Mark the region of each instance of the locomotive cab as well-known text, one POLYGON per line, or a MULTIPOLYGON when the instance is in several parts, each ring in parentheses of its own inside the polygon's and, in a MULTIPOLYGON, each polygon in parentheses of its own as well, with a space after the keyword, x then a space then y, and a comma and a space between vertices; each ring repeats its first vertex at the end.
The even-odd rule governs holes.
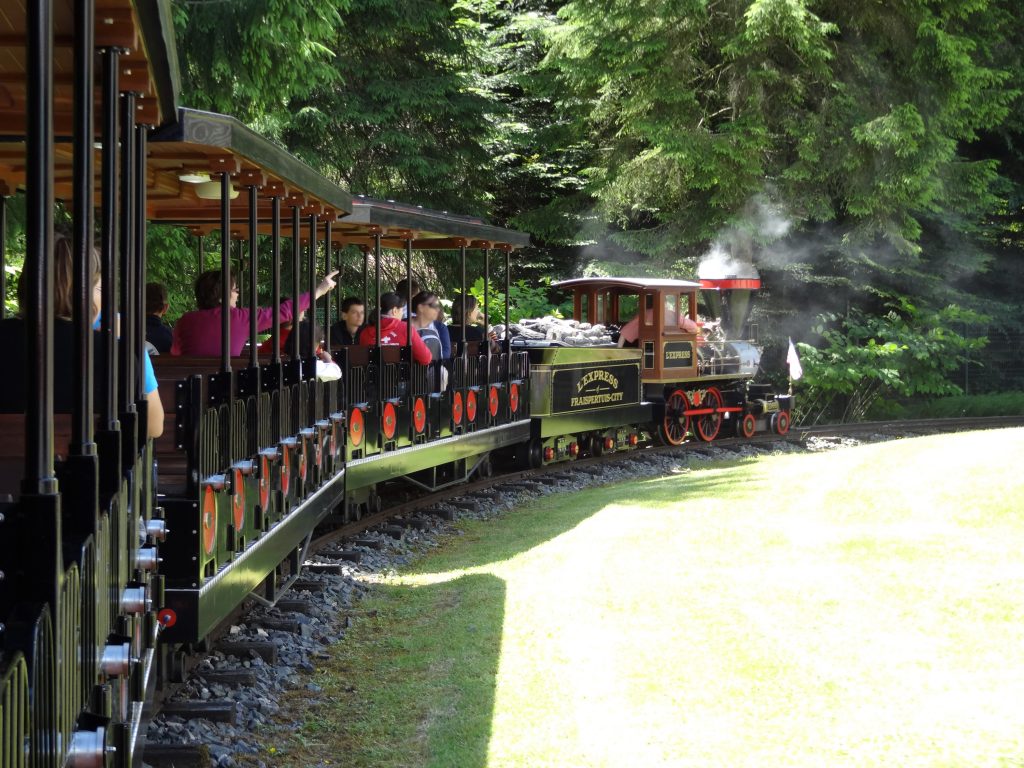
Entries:
POLYGON ((666 383, 697 376, 700 356, 698 350, 703 340, 697 317, 697 294, 701 287, 699 283, 681 280, 632 278, 582 278, 557 283, 558 287, 573 290, 573 315, 577 321, 618 327, 618 343, 620 347, 639 349, 641 375, 645 385, 666 383))

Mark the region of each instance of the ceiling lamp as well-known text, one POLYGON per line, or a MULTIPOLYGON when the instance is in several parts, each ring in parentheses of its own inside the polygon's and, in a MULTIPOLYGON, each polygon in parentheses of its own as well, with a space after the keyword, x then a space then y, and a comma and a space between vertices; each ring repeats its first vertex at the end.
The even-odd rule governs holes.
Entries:
MULTIPOLYGON (((209 200, 221 200, 221 181, 206 181, 195 186, 195 193, 200 199, 209 200)), ((230 187, 229 199, 236 199, 239 193, 232 184, 230 187)))
POLYGON ((211 180, 208 173, 200 172, 186 171, 178 176, 179 180, 183 182, 197 184, 208 182, 211 180))

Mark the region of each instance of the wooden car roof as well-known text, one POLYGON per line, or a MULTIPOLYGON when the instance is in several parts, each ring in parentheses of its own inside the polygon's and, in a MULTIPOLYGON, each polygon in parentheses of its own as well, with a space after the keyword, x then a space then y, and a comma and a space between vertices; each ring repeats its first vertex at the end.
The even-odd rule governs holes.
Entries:
POLYGON ((270 232, 271 197, 282 197, 282 217, 290 233, 291 207, 301 207, 304 223, 309 215, 315 215, 320 222, 333 221, 351 210, 352 199, 349 193, 283 149, 232 117, 193 109, 180 108, 176 122, 155 133, 149 142, 147 213, 151 221, 189 225, 197 232, 220 230, 220 199, 203 199, 197 193, 198 185, 180 179, 185 174, 207 173, 216 184, 222 173, 230 173, 233 186, 240 194, 231 202, 232 232, 240 237, 248 219, 248 186, 256 186, 259 190, 258 219, 265 220, 270 232))
POLYGON ((576 278, 555 283, 556 287, 567 289, 581 288, 585 289, 618 288, 637 291, 641 290, 692 291, 700 289, 702 284, 696 282, 672 279, 658 278, 599 277, 588 277, 586 278, 576 278))
MULTIPOLYGON (((159 126, 175 118, 179 86, 178 68, 169 0, 96 0, 95 47, 116 47, 124 51, 119 58, 120 91, 137 93, 137 119, 142 124, 159 126)), ((0 0, 0 137, 0 185, 8 195, 25 183, 25 147, 24 143, 26 103, 26 3, 21 0, 0 0)), ((55 138, 55 194, 60 198, 70 198, 73 92, 74 0, 55 0, 53 8, 54 29, 53 114, 55 138)), ((102 67, 97 63, 94 74, 98 85, 102 67)), ((97 142, 101 117, 97 109, 97 142)))

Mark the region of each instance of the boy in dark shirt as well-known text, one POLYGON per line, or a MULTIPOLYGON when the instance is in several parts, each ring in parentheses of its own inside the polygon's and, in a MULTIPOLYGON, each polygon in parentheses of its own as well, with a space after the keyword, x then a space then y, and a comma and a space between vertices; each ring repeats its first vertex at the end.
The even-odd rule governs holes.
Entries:
POLYGON ((166 288, 159 282, 148 282, 146 286, 146 341, 153 345, 157 352, 161 354, 169 354, 173 340, 172 329, 162 320, 169 308, 166 288))
POLYGON ((362 299, 355 297, 349 297, 343 300, 341 307, 341 319, 332 325, 330 331, 330 344, 332 348, 345 345, 355 345, 359 343, 358 338, 365 322, 365 307, 362 299))

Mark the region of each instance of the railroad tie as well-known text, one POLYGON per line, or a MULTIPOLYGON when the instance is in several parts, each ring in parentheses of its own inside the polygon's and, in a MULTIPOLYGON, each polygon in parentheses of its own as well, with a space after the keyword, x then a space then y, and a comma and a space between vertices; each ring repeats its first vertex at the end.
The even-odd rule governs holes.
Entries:
POLYGON ((238 720, 237 714, 238 708, 238 703, 234 701, 185 701, 175 702, 164 702, 161 710, 164 715, 171 716, 177 716, 187 720, 196 719, 202 719, 236 725, 238 720))
POLYGON ((251 658, 251 654, 255 654, 268 663, 273 664, 277 663, 277 647, 273 642, 263 641, 225 641, 216 644, 216 650, 243 660, 251 658))

